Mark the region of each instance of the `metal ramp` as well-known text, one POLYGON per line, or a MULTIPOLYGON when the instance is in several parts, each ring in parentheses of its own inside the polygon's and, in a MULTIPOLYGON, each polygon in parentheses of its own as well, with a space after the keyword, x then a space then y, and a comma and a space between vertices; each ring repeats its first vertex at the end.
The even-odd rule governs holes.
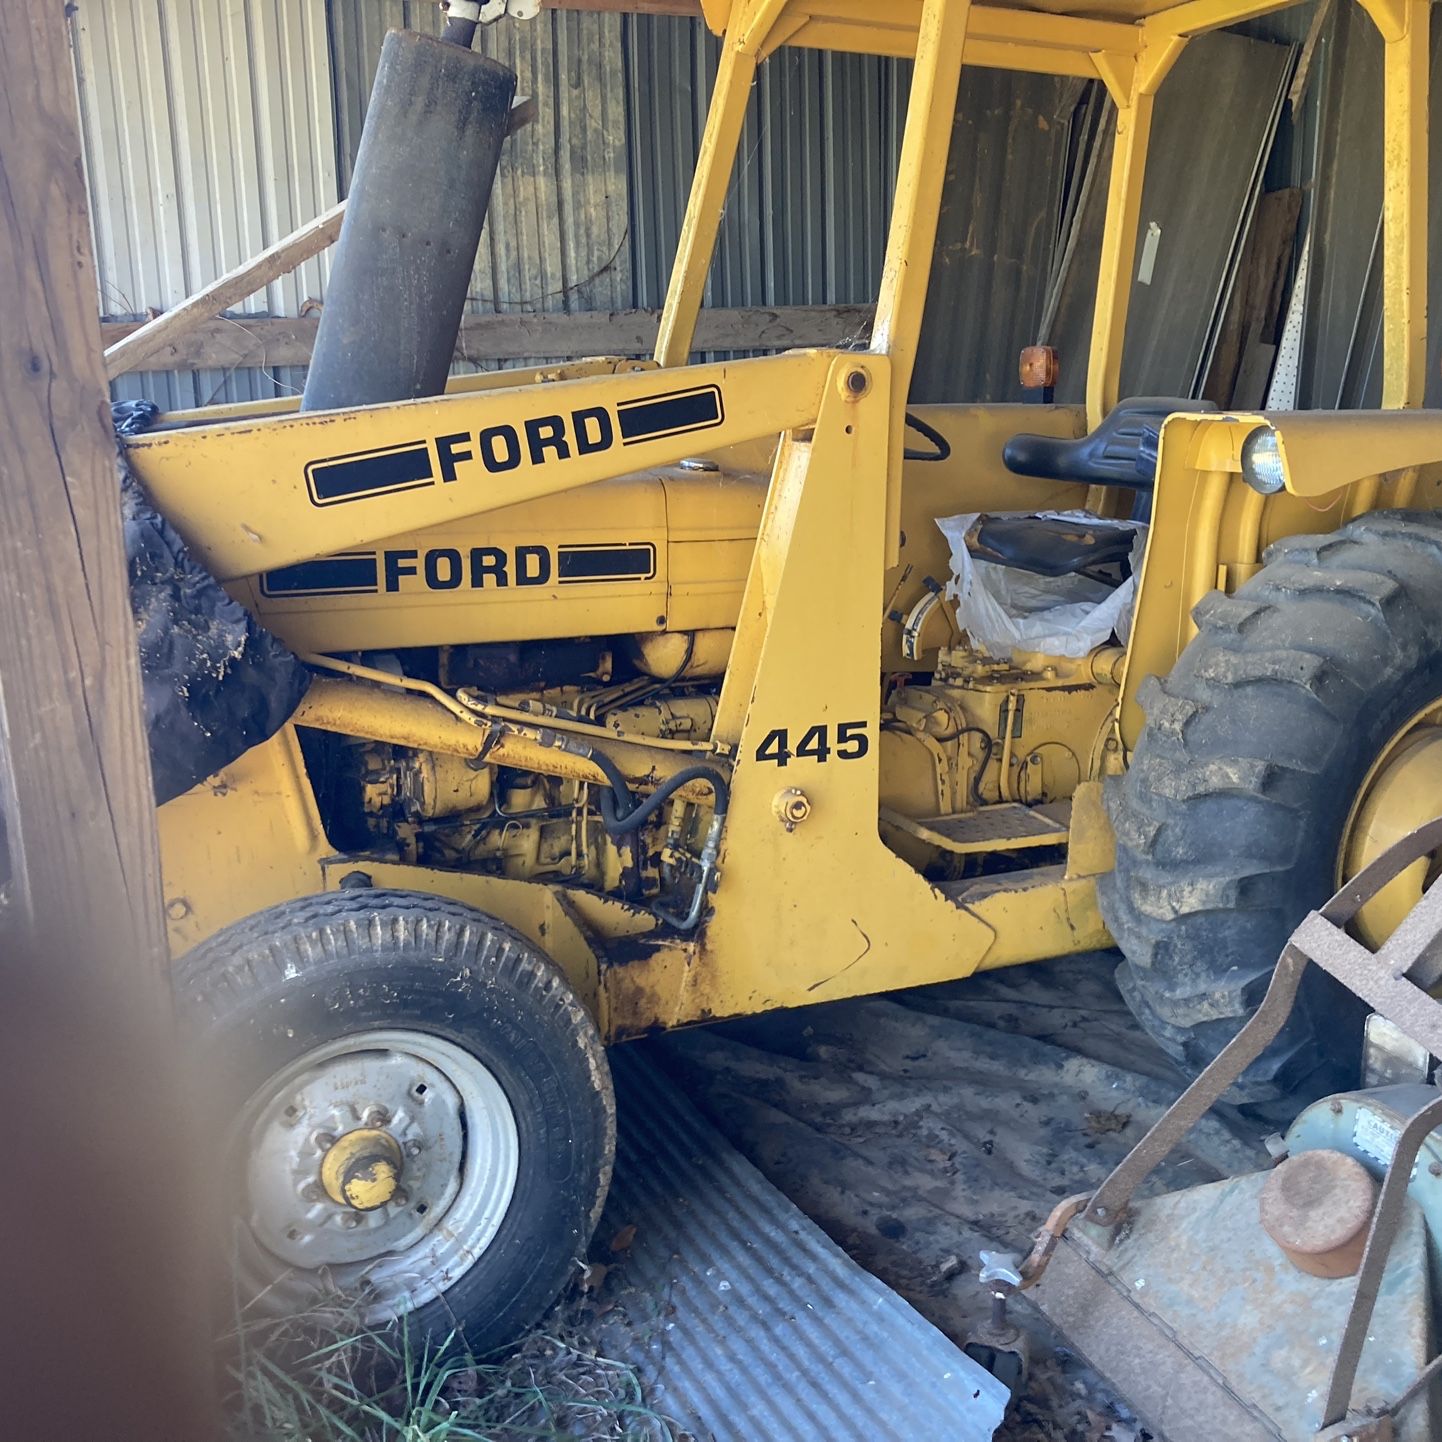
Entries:
POLYGON ((959 1442, 992 1438, 1006 1407, 1008 1391, 883 1283, 855 1263, 711 1126, 636 1046, 612 1049, 619 1131, 616 1171, 601 1235, 636 1227, 625 1265, 631 1334, 642 1339, 629 1359, 645 1379, 651 1404, 700 1438, 724 1442, 835 1442, 930 1438, 959 1442))

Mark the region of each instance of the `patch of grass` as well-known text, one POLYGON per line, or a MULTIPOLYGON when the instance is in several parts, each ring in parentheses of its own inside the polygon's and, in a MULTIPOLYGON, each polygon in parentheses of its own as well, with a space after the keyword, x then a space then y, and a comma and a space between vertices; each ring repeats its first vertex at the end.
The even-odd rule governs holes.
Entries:
POLYGON ((503 1353, 474 1358, 455 1334, 437 1345, 414 1341, 401 1329, 374 1330, 357 1326, 355 1311, 341 1304, 278 1321, 244 1321, 230 1338, 232 1395, 228 1400, 235 1442, 531 1442, 535 1439, 564 1439, 568 1442, 682 1442, 686 1434, 646 1403, 641 1380, 630 1364, 598 1354, 574 1328, 563 1301, 531 1336, 503 1353))

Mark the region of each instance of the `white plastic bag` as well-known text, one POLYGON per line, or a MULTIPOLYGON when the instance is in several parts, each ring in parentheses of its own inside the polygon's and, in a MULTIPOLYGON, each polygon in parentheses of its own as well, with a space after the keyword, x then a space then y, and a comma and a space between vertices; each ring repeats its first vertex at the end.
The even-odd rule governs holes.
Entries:
POLYGON ((964 538, 981 513, 969 513, 936 520, 950 546, 953 575, 945 591, 954 604, 957 623, 986 654, 1003 658, 1018 649, 1078 659, 1106 642, 1114 631, 1124 643, 1128 639, 1137 578, 1145 548, 1146 526, 1139 522, 1106 520, 1082 511, 1059 512, 986 513, 998 516, 1040 516, 1108 529, 1128 528, 1136 531, 1131 554, 1132 575, 1116 589, 1081 575, 1045 577, 971 556, 964 538))

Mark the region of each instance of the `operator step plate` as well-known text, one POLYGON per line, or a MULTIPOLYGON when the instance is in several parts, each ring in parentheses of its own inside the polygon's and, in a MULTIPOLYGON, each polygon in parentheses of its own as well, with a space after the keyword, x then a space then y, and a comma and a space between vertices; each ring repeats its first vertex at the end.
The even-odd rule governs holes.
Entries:
POLYGON ((958 854, 1015 850, 1067 844, 1071 805, 1069 800, 1032 807, 1014 803, 986 806, 967 813, 918 819, 907 817, 887 808, 881 808, 880 819, 883 827, 891 827, 939 849, 958 854))

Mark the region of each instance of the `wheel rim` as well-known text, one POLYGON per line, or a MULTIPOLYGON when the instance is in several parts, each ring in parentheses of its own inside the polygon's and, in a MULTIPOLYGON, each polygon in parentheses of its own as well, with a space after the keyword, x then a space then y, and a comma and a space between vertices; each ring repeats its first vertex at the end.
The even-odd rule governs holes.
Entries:
MULTIPOLYGON (((1356 875, 1383 851, 1438 814, 1442 796, 1442 700, 1416 713, 1395 733, 1365 777, 1346 824, 1339 853, 1337 884, 1356 875)), ((1423 858, 1398 876, 1367 903, 1354 920, 1353 929, 1366 944, 1374 948, 1385 942, 1439 872, 1439 857, 1423 858)))
POLYGON ((244 1107, 235 1137, 243 1195, 237 1275, 244 1292, 264 1314, 284 1316, 335 1292, 357 1300, 366 1326, 391 1321, 436 1299, 476 1263, 493 1242, 513 1198, 519 1169, 519 1141, 514 1112, 498 1080, 485 1065, 455 1044, 417 1031, 375 1029, 316 1047, 268 1079, 244 1107))

